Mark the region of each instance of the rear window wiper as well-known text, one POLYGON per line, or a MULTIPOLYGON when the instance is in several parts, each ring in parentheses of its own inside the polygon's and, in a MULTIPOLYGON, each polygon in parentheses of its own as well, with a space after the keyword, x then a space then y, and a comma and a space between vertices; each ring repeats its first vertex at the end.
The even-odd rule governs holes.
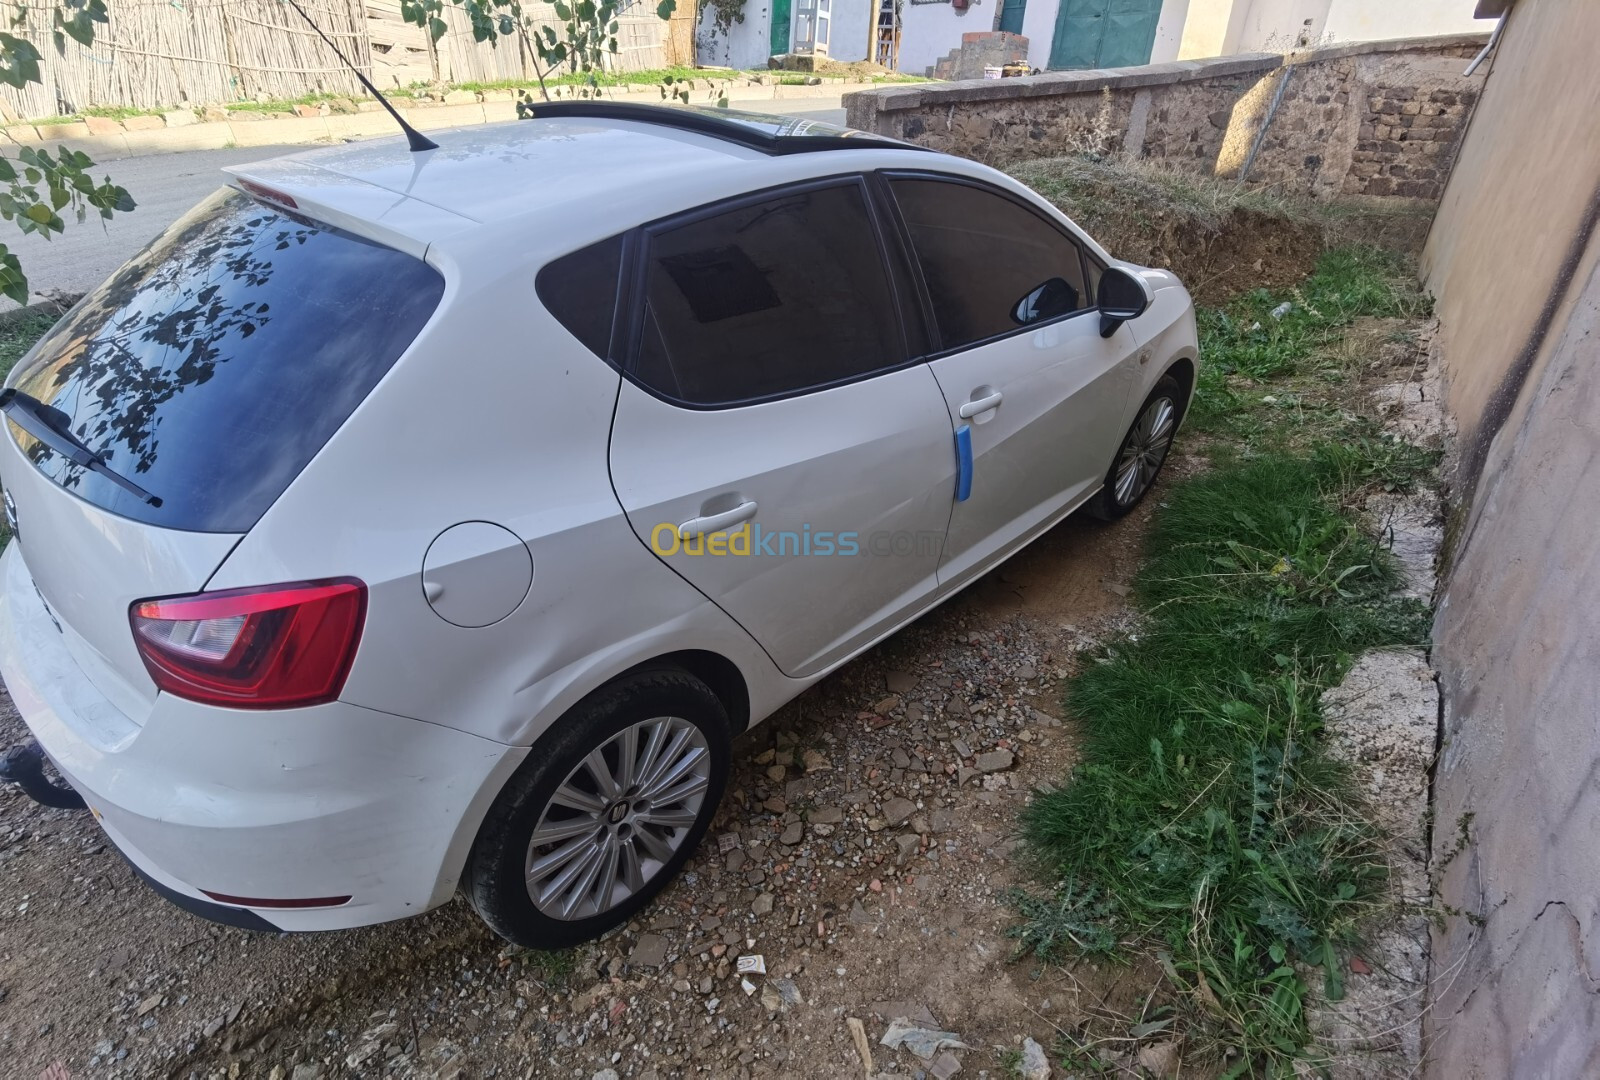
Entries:
POLYGON ((70 417, 62 411, 14 388, 0 389, 0 412, 4 412, 21 428, 72 463, 100 475, 151 506, 160 507, 162 500, 112 469, 102 458, 70 431, 70 417))

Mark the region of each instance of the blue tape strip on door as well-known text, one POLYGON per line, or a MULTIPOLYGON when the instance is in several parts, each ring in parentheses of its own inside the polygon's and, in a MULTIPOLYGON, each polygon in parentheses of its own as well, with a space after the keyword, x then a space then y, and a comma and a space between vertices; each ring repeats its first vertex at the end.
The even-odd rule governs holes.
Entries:
POLYGON ((966 501, 970 496, 973 472, 970 425, 964 424, 955 431, 955 438, 958 461, 958 480, 955 498, 957 502, 966 501))

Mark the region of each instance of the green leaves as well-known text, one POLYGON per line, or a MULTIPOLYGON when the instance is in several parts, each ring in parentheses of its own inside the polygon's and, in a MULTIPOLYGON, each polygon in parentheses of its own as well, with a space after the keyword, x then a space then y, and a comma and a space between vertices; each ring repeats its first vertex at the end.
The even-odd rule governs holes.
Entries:
MULTIPOLYGON (((95 164, 87 154, 62 146, 52 155, 48 150, 25 146, 19 150, 16 161, 0 156, 0 218, 15 222, 22 234, 36 233, 48 240, 66 227, 60 212, 70 210, 81 224, 93 208, 104 219, 134 209, 135 203, 127 191, 106 178, 97 186, 87 172, 95 164)), ((54 0, 51 35, 57 52, 64 55, 68 38, 86 47, 92 43, 99 27, 109 23, 105 0, 54 0)), ((9 33, 0 33, 0 81, 17 89, 41 80, 40 52, 29 40, 9 33)), ((19 304, 27 304, 28 284, 19 260, 4 244, 0 244, 0 293, 19 304)), ((26 25, 27 8, 20 7, 11 22, 13 29, 26 25)))
POLYGON ((65 55, 66 41, 69 37, 81 45, 88 46, 94 41, 96 24, 107 24, 109 20, 104 0, 56 0, 53 16, 53 27, 52 36, 58 54, 65 55))
MULTIPOLYGON (((611 69, 621 51, 619 41, 618 0, 544 0, 561 27, 552 26, 543 18, 536 19, 523 9, 523 0, 399 0, 402 19, 426 30, 437 43, 450 28, 443 17, 446 2, 467 16, 474 41, 496 44, 503 37, 518 36, 533 54, 543 96, 549 98, 543 82, 546 74, 561 71, 586 76, 578 86, 565 88, 567 93, 581 97, 598 97, 602 91, 600 76, 611 69)), ((669 19, 676 10, 676 0, 661 0, 655 11, 660 19, 669 19)), ((105 0, 69 0, 79 5, 103 5, 105 0)), ((745 0, 726 0, 741 5, 745 0)))
POLYGON ((20 305, 26 305, 28 297, 27 279, 22 272, 18 258, 4 244, 0 244, 0 293, 20 305))
POLYGON ((0 81, 18 89, 29 83, 40 81, 41 75, 39 63, 41 58, 37 49, 29 41, 7 33, 0 33, 0 81))
MULTIPOLYGON (((105 220, 117 213, 131 211, 136 205, 130 194, 107 177, 97 185, 87 171, 95 164, 86 153, 59 146, 54 156, 49 150, 29 146, 21 148, 15 161, 0 156, 0 218, 14 222, 23 234, 35 233, 49 239, 66 228, 61 212, 70 210, 81 224, 93 209, 105 220)), ((0 244, 0 293, 25 304, 28 284, 16 257, 0 244)))

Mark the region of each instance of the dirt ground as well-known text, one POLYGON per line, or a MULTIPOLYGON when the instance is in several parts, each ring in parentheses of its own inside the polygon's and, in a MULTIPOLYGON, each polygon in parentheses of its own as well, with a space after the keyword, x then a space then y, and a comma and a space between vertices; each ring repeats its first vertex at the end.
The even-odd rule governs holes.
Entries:
MULTIPOLYGON (((350 932, 278 937, 214 926, 165 904, 136 879, 87 814, 40 809, 12 788, 0 789, 0 1057, 9 1076, 155 1077, 461 1076, 466 1077, 839 1077, 868 1075, 850 1035, 850 1018, 862 1020, 876 1072, 890 1076, 1010 1076, 1001 1059, 1029 1036, 1046 1046, 1093 1014, 1138 1016, 1151 981, 1135 968, 1047 969, 1014 955, 1007 890, 1032 880, 1015 859, 1017 814, 1034 787, 1060 782, 1075 758, 1075 736, 1058 718, 1061 683, 1081 650, 1126 622, 1125 590, 1159 486, 1141 510, 1115 526, 1072 518, 976 586, 813 688, 740 740, 728 794, 705 844, 680 880, 632 925, 557 961, 504 946, 458 901, 418 919, 350 932), (955 1035, 966 1046, 924 1059, 878 1042, 896 1016, 955 1035), (766 972, 741 985, 738 957, 762 956, 766 972)), ((0 721, 5 746, 24 734, 7 698, 0 721)))

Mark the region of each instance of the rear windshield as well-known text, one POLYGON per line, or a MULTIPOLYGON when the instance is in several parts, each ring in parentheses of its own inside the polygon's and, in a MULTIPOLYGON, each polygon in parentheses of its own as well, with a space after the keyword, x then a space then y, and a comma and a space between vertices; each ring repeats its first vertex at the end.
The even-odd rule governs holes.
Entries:
POLYGON ((67 413, 71 431, 113 468, 162 501, 153 507, 100 475, 75 465, 10 422, 11 435, 42 473, 89 502, 122 516, 175 529, 216 532, 247 532, 413 341, 436 307, 445 285, 439 273, 419 259, 257 202, 234 189, 223 189, 186 215, 73 309, 16 370, 7 383, 67 413))

